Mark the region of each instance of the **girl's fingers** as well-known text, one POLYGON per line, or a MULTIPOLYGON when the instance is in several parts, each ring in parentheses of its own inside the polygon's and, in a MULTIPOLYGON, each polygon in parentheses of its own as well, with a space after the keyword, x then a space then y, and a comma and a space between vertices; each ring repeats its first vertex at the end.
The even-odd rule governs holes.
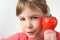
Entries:
POLYGON ((54 31, 50 30, 46 30, 44 33, 44 40, 56 40, 56 33, 54 31))

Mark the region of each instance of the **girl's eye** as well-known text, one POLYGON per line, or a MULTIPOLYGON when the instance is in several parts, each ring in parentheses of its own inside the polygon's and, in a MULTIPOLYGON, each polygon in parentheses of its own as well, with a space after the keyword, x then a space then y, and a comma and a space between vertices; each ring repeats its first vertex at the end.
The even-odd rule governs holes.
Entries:
POLYGON ((19 19, 22 21, 23 21, 26 19, 24 18, 19 19))
POLYGON ((33 17, 30 19, 38 19, 38 17, 33 17))

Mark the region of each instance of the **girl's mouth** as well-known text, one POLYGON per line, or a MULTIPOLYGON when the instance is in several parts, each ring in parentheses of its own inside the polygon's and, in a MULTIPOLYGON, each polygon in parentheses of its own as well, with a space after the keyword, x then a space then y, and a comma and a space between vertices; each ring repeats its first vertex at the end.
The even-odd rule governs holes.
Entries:
POLYGON ((35 32, 26 32, 31 35, 32 34, 35 32))
POLYGON ((33 31, 29 32, 26 32, 31 35, 35 33, 35 31, 31 32, 33 31))

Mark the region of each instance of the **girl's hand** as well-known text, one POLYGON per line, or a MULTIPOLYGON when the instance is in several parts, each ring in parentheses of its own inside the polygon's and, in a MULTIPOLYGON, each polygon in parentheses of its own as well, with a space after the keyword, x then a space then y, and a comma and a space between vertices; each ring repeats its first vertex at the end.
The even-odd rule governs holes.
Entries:
POLYGON ((47 30, 45 31, 44 32, 44 40, 56 40, 56 32, 55 32, 52 30, 47 30))

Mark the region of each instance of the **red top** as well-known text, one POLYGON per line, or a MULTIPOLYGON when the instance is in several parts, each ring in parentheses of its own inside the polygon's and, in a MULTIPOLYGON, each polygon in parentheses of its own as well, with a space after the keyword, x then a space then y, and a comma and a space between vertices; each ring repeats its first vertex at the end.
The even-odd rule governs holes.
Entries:
MULTIPOLYGON (((17 33, 7 38, 3 38, 2 40, 37 40, 35 39, 31 39, 26 36, 26 34, 22 33, 17 33)), ((56 32, 56 34, 57 40, 60 40, 60 33, 56 32)), ((43 37, 42 40, 44 40, 43 37)))

